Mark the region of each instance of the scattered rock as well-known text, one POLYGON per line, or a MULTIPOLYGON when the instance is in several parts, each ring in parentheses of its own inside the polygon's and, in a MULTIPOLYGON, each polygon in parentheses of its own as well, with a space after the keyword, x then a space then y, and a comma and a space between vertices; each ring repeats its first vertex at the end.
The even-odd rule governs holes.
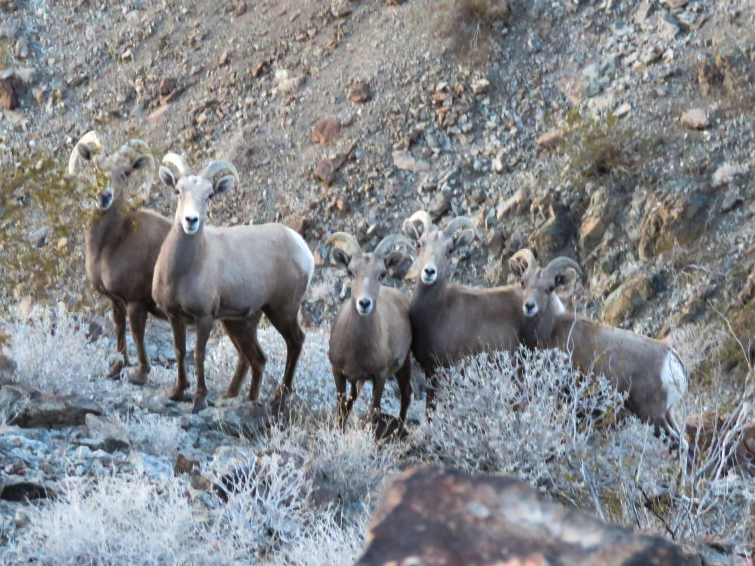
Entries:
POLYGON ((636 534, 628 528, 605 524, 590 516, 549 500, 524 482, 510 477, 481 474, 470 476, 458 471, 422 468, 407 473, 391 482, 383 494, 370 521, 367 547, 354 566, 366 566, 438 564, 475 566, 492 565, 532 565, 561 564, 565 566, 615 566, 633 564, 662 564, 666 566, 699 566, 702 560, 696 555, 688 555, 677 545, 661 537, 636 534))
POLYGON ((315 168, 314 173, 315 178, 320 181, 326 186, 330 186, 335 179, 335 176, 338 170, 346 161, 356 145, 352 142, 346 151, 335 156, 322 159, 315 168))
POLYGON ((174 466, 174 476, 178 476, 191 473, 194 469, 199 470, 199 461, 190 459, 183 454, 179 453, 177 456, 174 466))
POLYGON ((723 83, 724 77, 723 73, 717 66, 713 57, 708 54, 698 54, 698 64, 697 68, 698 82, 700 91, 703 96, 709 96, 713 90, 721 87, 723 83))
POLYGON ((561 203, 555 202, 548 207, 549 218, 529 236, 529 243, 539 257, 545 262, 561 254, 577 235, 577 226, 569 207, 561 203))
POLYGON ((310 140, 323 146, 327 146, 332 144, 340 137, 341 129, 341 124, 339 120, 332 118, 320 118, 316 123, 310 140))
MULTIPOLYGON (((650 212, 641 227, 638 248, 640 258, 646 260, 654 257, 672 248, 676 242, 683 245, 695 240, 704 232, 712 203, 712 197, 704 191, 691 191, 687 193, 678 193, 674 190, 668 190, 669 195, 650 212)), ((678 180, 680 185, 685 185, 685 178, 678 180)), ((687 185, 694 188, 694 180, 687 185)))
POLYGON ((258 62, 253 66, 251 71, 252 77, 257 78, 270 71, 270 62, 268 59, 264 59, 258 62))
POLYGON ((7 383, 0 385, 0 413, 9 415, 9 423, 25 428, 60 428, 85 424, 86 415, 92 413, 98 415, 102 414, 102 409, 94 402, 76 395, 58 395, 42 393, 19 384, 11 384, 7 383))
POLYGON ((8 110, 15 110, 19 105, 19 100, 12 82, 10 78, 2 78, 0 81, 0 106, 8 110))
POLYGON ((106 452, 111 453, 117 451, 127 451, 130 445, 130 440, 127 433, 118 422, 110 417, 91 414, 86 414, 85 421, 88 437, 99 441, 99 447, 106 452))
POLYGON ((163 77, 160 81, 158 88, 158 92, 160 96, 165 97, 169 96, 177 87, 177 79, 167 77, 163 77))
POLYGON ((361 79, 353 82, 350 86, 348 95, 350 100, 355 103, 363 103, 369 101, 371 94, 368 81, 363 79, 361 79))
POLYGON ((226 50, 221 55, 218 61, 218 65, 221 67, 226 66, 229 62, 229 52, 230 51, 226 50))
POLYGON ((278 91, 285 93, 292 93, 298 90, 304 82, 304 77, 300 76, 289 76, 288 70, 282 69, 275 71, 274 84, 278 91))
POLYGON ((394 166, 402 170, 406 170, 415 173, 429 170, 431 167, 429 163, 423 160, 415 158, 410 151, 404 150, 393 151, 393 158, 394 166))
POLYGON ((487 93, 490 89, 491 84, 488 79, 484 78, 479 78, 473 83, 472 90, 474 94, 482 94, 487 93))
POLYGON ((236 402, 227 405, 209 408, 202 412, 202 416, 206 421, 211 429, 220 430, 235 436, 257 437, 260 433, 272 426, 275 418, 269 406, 255 402, 236 402))
POLYGON ((563 134, 561 130, 551 130, 540 135, 535 143, 539 147, 546 148, 546 149, 555 147, 560 144, 563 140, 563 134))
POLYGON ((616 217, 621 208, 621 203, 614 198, 611 191, 602 186, 591 194, 590 203, 583 219, 579 232, 579 241, 581 249, 586 253, 590 252, 599 245, 606 231, 616 217))
POLYGON ((18 482, 5 483, 0 491, 0 500, 19 502, 26 502, 39 499, 44 499, 49 497, 48 491, 44 486, 34 483, 23 481, 18 482))
POLYGON ((746 174, 749 169, 746 165, 741 165, 741 166, 724 163, 714 172, 712 180, 715 188, 732 182, 737 176, 746 174))
POLYGON ((710 125, 708 116, 706 111, 700 108, 695 108, 685 112, 680 119, 682 125, 688 129, 701 130, 708 128, 710 125))
POLYGON ((602 321, 612 326, 616 326, 634 316, 655 294, 653 286, 650 279, 644 275, 640 275, 623 283, 606 298, 603 305, 602 314, 602 321))

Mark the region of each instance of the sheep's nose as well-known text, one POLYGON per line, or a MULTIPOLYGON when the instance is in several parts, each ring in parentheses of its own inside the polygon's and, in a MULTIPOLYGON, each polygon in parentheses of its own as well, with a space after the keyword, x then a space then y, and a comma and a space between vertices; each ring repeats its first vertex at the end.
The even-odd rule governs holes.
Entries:
POLYGON ((193 228, 198 222, 198 217, 196 216, 186 216, 185 219, 187 226, 193 228))
POLYGON ((524 305, 525 314, 528 316, 532 316, 537 313, 538 309, 537 304, 533 302, 529 301, 531 302, 526 302, 524 305))
POLYGON ((429 277, 435 276, 436 272, 436 268, 433 266, 426 266, 424 269, 425 274, 429 277))
POLYGON ((366 312, 371 308, 372 304, 372 300, 369 298, 363 297, 358 300, 358 304, 362 311, 366 312))

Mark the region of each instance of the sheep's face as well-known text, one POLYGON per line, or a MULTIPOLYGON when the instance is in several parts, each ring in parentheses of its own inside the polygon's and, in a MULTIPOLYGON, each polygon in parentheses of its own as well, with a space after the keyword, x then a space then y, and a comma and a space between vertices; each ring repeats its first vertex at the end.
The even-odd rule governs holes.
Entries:
POLYGON ((521 284, 523 291, 523 312, 526 317, 533 317, 540 313, 544 313, 548 306, 553 292, 556 288, 564 283, 564 276, 561 274, 553 275, 538 266, 532 266, 525 271, 521 276, 521 284))
POLYGON ((175 193, 178 197, 178 201, 175 218, 175 222, 181 226, 185 234, 192 235, 199 234, 206 221, 207 209, 207 203, 210 198, 227 190, 232 187, 235 181, 233 176, 226 176, 221 178, 213 184, 210 180, 202 176, 188 175, 176 180, 171 171, 165 167, 160 167, 160 177, 165 183, 173 188, 175 193))
POLYGON ((349 257, 347 253, 335 247, 333 251, 333 256, 336 262, 346 267, 347 273, 351 280, 352 303, 357 313, 361 316, 369 316, 375 309, 382 284, 388 275, 388 270, 399 265, 406 255, 399 251, 395 251, 383 257, 378 257, 373 254, 360 254, 349 257))
MULTIPOLYGON (((134 191, 139 189, 145 181, 144 175, 138 173, 146 171, 154 171, 154 160, 151 155, 134 150, 125 146, 115 153, 109 156, 96 155, 95 151, 97 148, 85 144, 78 145, 76 150, 81 159, 92 164, 94 170, 101 173, 93 178, 95 185, 101 187, 97 192, 96 199, 98 208, 102 211, 106 211, 110 209, 115 201, 121 198, 128 199, 134 191)), ((151 183, 151 179, 147 179, 147 184, 151 183)))
POLYGON ((450 271, 452 254, 458 247, 469 244, 474 240, 475 234, 473 230, 469 229, 458 231, 449 237, 441 230, 431 229, 426 231, 419 237, 418 242, 420 246, 417 260, 419 265, 421 282, 425 285, 431 285, 440 280, 445 280, 448 276, 450 271))

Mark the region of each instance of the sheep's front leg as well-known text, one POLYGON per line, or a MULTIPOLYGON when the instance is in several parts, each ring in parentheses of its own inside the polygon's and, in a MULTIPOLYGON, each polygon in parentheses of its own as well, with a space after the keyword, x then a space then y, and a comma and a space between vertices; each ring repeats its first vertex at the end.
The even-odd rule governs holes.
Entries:
POLYGON ((184 392, 190 386, 186 374, 185 364, 186 350, 186 326, 184 321, 179 317, 175 317, 171 316, 169 319, 173 335, 174 343, 174 348, 177 364, 177 380, 170 394, 170 399, 176 401, 180 401, 184 399, 184 392))
POLYGON ((146 384, 148 375, 150 371, 150 365, 145 346, 145 332, 148 314, 147 306, 142 303, 130 303, 128 306, 128 315, 132 333, 136 346, 138 358, 138 366, 136 371, 130 375, 128 379, 130 383, 141 385, 146 384))
POLYGON ((337 422, 339 427, 345 428, 346 422, 348 418, 347 408, 346 385, 346 380, 344 374, 333 367, 333 374, 335 382, 337 395, 337 422))
POLYGON ((126 336, 126 305, 119 299, 111 298, 113 323, 116 337, 116 344, 117 350, 120 355, 120 359, 116 360, 110 367, 108 371, 107 378, 112 379, 118 379, 124 366, 128 366, 129 364, 126 336))
POLYGON ((204 366, 206 346, 214 322, 212 316, 206 316, 196 320, 196 344, 194 356, 195 358, 195 367, 197 384, 193 401, 193 413, 197 413, 206 408, 207 404, 206 400, 208 391, 206 384, 204 366))
POLYGON ((435 411, 436 407, 435 398, 439 385, 439 379, 437 371, 434 369, 424 371, 430 385, 426 392, 426 413, 429 418, 431 413, 435 411))
POLYGON ((382 395, 383 393, 386 380, 384 377, 377 377, 373 379, 373 392, 372 405, 371 403, 369 418, 372 423, 376 423, 379 421, 382 395))
POLYGON ((400 400, 400 404, 399 421, 402 426, 405 422, 407 413, 411 400, 412 391, 411 380, 411 361, 410 356, 407 356, 406 360, 396 374, 397 381, 399 386, 400 400))

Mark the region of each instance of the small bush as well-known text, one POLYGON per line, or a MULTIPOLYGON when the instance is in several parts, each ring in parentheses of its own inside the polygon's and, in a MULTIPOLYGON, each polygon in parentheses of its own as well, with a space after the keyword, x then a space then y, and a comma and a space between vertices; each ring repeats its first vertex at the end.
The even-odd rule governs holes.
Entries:
POLYGON ((81 392, 82 384, 106 374, 108 353, 103 340, 92 342, 87 335, 88 327, 83 321, 81 317, 70 314, 64 305, 60 304, 56 308, 33 307, 28 315, 18 317, 12 327, 8 354, 17 364, 17 374, 20 382, 43 391, 64 394, 81 392))

